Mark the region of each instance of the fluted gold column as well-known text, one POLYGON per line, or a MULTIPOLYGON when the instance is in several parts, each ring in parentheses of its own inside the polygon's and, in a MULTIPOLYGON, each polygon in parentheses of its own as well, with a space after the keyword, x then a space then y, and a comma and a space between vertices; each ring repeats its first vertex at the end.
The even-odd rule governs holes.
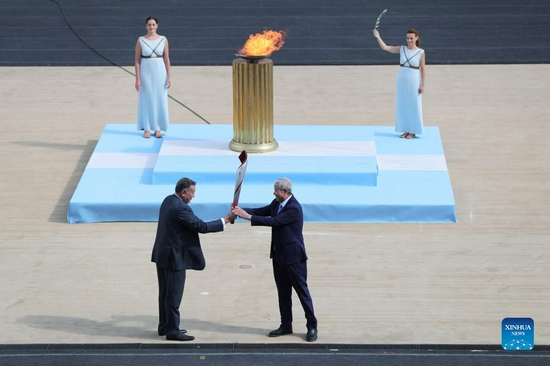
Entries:
POLYGON ((271 59, 265 58, 253 63, 248 62, 244 59, 238 58, 233 61, 233 138, 229 145, 230 149, 236 151, 245 150, 250 153, 257 153, 273 151, 279 147, 273 136, 273 63, 271 59))

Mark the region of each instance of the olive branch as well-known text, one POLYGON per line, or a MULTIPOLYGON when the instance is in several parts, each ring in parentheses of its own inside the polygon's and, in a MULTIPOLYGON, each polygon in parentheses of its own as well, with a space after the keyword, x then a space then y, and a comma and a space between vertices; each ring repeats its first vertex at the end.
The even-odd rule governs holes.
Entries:
POLYGON ((387 11, 387 9, 384 9, 380 14, 377 19, 375 25, 375 29, 378 29, 380 22, 380 21, 382 17, 387 11))

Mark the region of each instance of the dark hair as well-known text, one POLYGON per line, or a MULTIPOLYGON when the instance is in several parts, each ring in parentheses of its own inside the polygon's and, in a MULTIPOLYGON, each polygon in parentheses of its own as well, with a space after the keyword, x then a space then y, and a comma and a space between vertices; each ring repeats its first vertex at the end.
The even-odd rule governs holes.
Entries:
POLYGON ((415 43, 418 48, 420 45, 420 39, 418 33, 419 32, 415 29, 412 28, 407 30, 407 34, 416 34, 414 35, 418 38, 417 39, 415 43))
POLYGON ((154 20, 158 26, 158 19, 155 17, 149 16, 146 20, 146 26, 149 20, 154 20))
POLYGON ((185 178, 181 178, 177 183, 175 187, 175 192, 178 193, 185 191, 187 192, 188 190, 191 186, 195 186, 196 184, 197 183, 192 180, 184 177, 185 178))

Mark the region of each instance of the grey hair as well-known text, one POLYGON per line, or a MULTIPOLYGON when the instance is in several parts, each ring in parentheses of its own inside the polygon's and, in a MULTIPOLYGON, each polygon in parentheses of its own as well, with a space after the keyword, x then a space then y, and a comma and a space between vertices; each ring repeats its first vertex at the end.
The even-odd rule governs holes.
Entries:
POLYGON ((292 194, 292 183, 290 179, 285 177, 283 177, 278 179, 275 181, 275 185, 279 188, 278 189, 288 192, 290 194, 292 194))

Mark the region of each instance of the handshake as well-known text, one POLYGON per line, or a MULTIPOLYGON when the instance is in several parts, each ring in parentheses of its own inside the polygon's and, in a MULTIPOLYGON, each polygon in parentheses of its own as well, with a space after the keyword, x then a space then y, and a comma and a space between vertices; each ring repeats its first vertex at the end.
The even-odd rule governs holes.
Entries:
POLYGON ((230 222, 228 223, 234 224, 235 221, 237 217, 243 218, 244 219, 249 220, 251 219, 251 215, 249 214, 244 210, 238 206, 233 206, 230 210, 228 214, 226 215, 224 219, 226 223, 230 222))

